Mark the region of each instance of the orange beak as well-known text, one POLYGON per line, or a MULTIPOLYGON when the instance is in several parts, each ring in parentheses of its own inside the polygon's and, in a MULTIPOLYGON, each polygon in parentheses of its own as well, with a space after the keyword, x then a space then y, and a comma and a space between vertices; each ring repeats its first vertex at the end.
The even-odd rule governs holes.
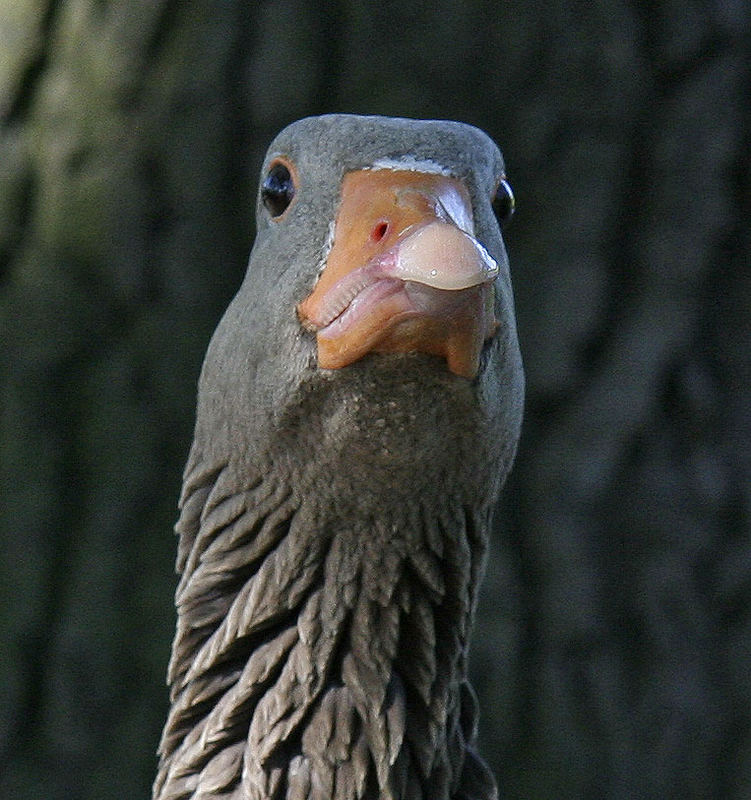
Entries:
POLYGON ((497 330, 493 309, 493 283, 499 267, 473 235, 472 206, 466 189, 460 181, 439 174, 388 170, 361 170, 348 173, 343 180, 341 202, 335 225, 333 243, 324 268, 311 294, 297 308, 304 327, 316 331, 319 368, 334 369, 347 366, 370 352, 422 352, 443 357, 451 371, 469 379, 476 375, 483 343, 497 330))

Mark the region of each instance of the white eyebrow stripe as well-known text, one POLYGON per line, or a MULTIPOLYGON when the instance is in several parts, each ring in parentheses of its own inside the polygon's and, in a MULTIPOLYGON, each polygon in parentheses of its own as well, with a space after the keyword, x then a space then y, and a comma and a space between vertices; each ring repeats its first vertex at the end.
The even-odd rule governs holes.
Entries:
POLYGON ((378 170, 402 170, 435 174, 451 177, 453 172, 437 162, 429 159, 417 159, 412 156, 406 155, 397 159, 386 158, 378 160, 365 169, 378 170))

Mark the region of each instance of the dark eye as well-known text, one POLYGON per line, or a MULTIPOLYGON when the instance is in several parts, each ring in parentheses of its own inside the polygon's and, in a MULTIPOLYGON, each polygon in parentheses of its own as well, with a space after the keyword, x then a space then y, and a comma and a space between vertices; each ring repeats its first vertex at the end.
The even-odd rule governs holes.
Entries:
POLYGON ((502 226, 508 222, 514 214, 515 208, 515 198, 511 186, 505 178, 500 181, 494 198, 492 202, 494 212, 499 223, 502 226))
POLYGON ((276 162, 271 167, 262 184, 261 195, 264 205, 273 217, 280 217, 290 204, 295 194, 295 188, 292 176, 288 167, 283 162, 276 162))

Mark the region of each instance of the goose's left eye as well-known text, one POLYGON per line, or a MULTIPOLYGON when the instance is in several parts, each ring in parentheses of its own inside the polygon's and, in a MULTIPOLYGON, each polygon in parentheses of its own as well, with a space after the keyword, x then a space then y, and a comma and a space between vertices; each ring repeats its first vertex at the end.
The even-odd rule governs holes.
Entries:
POLYGON ((511 186, 504 177, 499 184, 492 202, 493 210, 500 225, 502 226, 509 222, 515 211, 515 198, 511 186))
POLYGON ((295 187, 292 175, 287 165, 279 160, 271 166, 262 184, 261 191, 262 201, 273 218, 281 217, 291 203, 295 193, 295 187))

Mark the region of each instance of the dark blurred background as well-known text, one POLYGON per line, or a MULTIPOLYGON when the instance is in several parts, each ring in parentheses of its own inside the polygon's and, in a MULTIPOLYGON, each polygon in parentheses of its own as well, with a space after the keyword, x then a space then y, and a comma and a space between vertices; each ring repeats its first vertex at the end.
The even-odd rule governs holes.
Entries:
POLYGON ((192 429, 197 374, 209 336, 244 272, 253 236, 253 208, 260 158, 277 129, 300 116, 335 111, 460 119, 485 128, 504 150, 519 209, 507 233, 528 384, 526 420, 518 460, 499 511, 471 661, 482 707, 482 746, 508 798, 751 798, 751 405, 748 394, 751 356, 751 5, 741 0, 607 0, 537 3, 446 0, 430 3, 194 0, 3 0, 0 20, 0 798, 96 800, 148 797, 167 700, 164 678, 172 635, 176 504, 192 429))

